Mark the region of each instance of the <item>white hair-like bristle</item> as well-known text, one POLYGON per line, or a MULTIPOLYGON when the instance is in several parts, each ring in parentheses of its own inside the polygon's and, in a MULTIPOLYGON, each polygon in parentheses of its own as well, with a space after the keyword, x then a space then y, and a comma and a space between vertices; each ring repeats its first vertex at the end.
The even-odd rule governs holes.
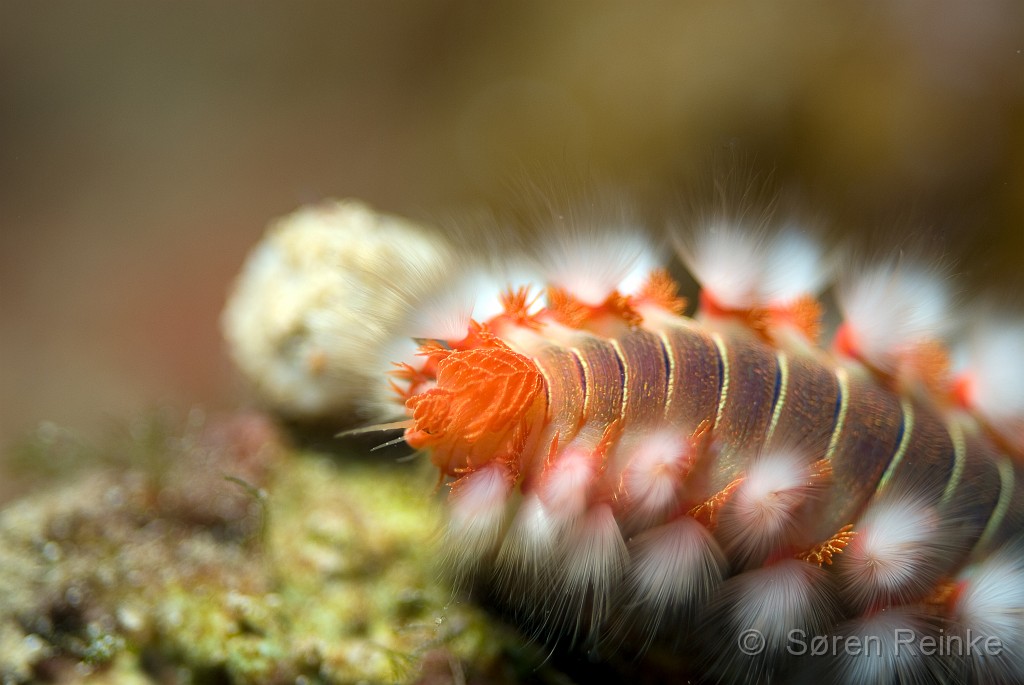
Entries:
POLYGON ((611 508, 608 504, 597 504, 578 518, 562 542, 563 554, 559 567, 561 602, 555 620, 565 622, 575 636, 581 628, 580 622, 589 599, 590 622, 586 633, 591 640, 599 640, 599 630, 610 612, 613 593, 618 589, 629 558, 626 546, 611 508))
POLYGON ((628 450, 627 462, 620 475, 620 488, 628 503, 629 522, 635 525, 648 525, 656 520, 677 502, 680 485, 695 456, 693 446, 686 437, 675 430, 657 430, 636 441, 628 450))
POLYGON ((740 310, 787 304, 804 295, 818 293, 831 276, 821 246, 794 227, 775 234, 748 230, 744 227, 720 221, 706 227, 679 245, 681 258, 701 285, 721 307, 740 310))
POLYGON ((759 629, 770 648, 777 649, 784 645, 790 631, 796 629, 824 631, 835 609, 826 601, 827 574, 818 567, 799 560, 789 559, 735 577, 729 581, 729 586, 723 593, 732 599, 731 616, 734 625, 759 629))
MULTIPOLYGON (((419 346, 411 338, 401 337, 392 339, 382 345, 376 368, 379 379, 388 379, 390 374, 398 368, 398 364, 404 363, 416 368, 422 367, 423 358, 418 355, 419 346)), ((405 409, 403 399, 387 381, 372 385, 364 403, 368 415, 386 419, 401 416, 405 409)), ((403 383, 395 382, 403 390, 403 383)))
POLYGON ((954 606, 954 613, 959 623, 960 635, 969 644, 973 643, 977 649, 969 655, 968 662, 979 682, 1024 682, 1024 552, 1019 544, 966 570, 959 579, 963 587, 954 606))
POLYGON ((586 305, 597 306, 604 302, 614 290, 627 295, 637 292, 651 271, 662 264, 654 247, 645 232, 633 226, 622 226, 615 229, 588 232, 579 230, 563 235, 556 235, 548 241, 548 247, 540 258, 540 269, 550 284, 566 291, 586 305))
POLYGON ((716 533, 731 560, 739 567, 762 561, 767 554, 787 543, 794 543, 800 531, 800 509, 808 498, 821 490, 823 483, 814 477, 805 457, 791 450, 765 452, 753 461, 742 482, 722 511, 716 533))
POLYGON ((475 268, 470 268, 467 272, 446 283, 421 299, 412 310, 404 332, 409 338, 444 340, 462 340, 467 334, 481 293, 488 293, 495 289, 494 280, 475 268))
MULTIPOLYGON (((801 662, 801 677, 794 678, 794 682, 809 683, 831 682, 840 685, 860 685, 864 683, 892 685, 960 682, 954 676, 952 661, 937 654, 938 641, 941 636, 933 625, 914 609, 907 607, 894 607, 841 624, 836 630, 832 640, 817 645, 824 650, 817 653, 818 658, 801 662), (928 637, 933 643, 921 642, 928 637), (932 653, 926 654, 924 649, 930 649, 932 653)), ((815 642, 809 634, 794 647, 800 656, 815 654, 815 642)))
POLYGON ((492 266, 489 275, 481 274, 474 283, 478 288, 472 313, 472 318, 479 322, 490 320, 504 312, 503 297, 510 291, 514 292, 519 288, 527 288, 532 299, 527 310, 530 313, 537 313, 546 304, 538 283, 543 283, 535 265, 530 263, 523 257, 517 255, 492 266))
POLYGON ((794 635, 824 635, 838 614, 832 598, 829 575, 816 565, 793 559, 785 559, 774 564, 734 576, 723 584, 719 599, 713 606, 711 625, 707 632, 710 644, 718 656, 711 665, 712 671, 728 682, 774 682, 777 670, 789 660, 788 649, 794 635), (716 628, 720 621, 723 629, 716 628))
POLYGON ((967 387, 967 400, 971 408, 976 411, 991 425, 1019 448, 1024 450, 1024 322, 990 324, 975 329, 966 346, 966 368, 962 374, 967 387))
POLYGON ((901 355, 918 344, 941 339, 952 329, 953 318, 950 311, 950 297, 946 283, 937 272, 902 264, 897 265, 889 263, 872 268, 855 275, 840 286, 838 298, 850 344, 856 354, 874 366, 887 372, 895 371, 901 355))
POLYGON ((502 278, 480 274, 469 283, 475 290, 473 294, 472 304, 467 321, 471 318, 479 322, 490 319, 502 313, 503 309, 501 297, 507 289, 507 282, 502 278))
POLYGON ((582 514, 587 507, 587 500, 599 466, 598 461, 592 452, 582 446, 569 446, 551 463, 545 469, 540 482, 540 495, 547 509, 553 517, 563 520, 571 520, 582 514))
POLYGON ((506 466, 497 462, 493 462, 465 476, 455 483, 449 497, 449 520, 445 535, 450 567, 460 576, 471 574, 496 551, 505 518, 508 499, 512 488, 513 480, 506 466))
POLYGON ((664 632, 666 619, 686 618, 693 621, 721 583, 726 567, 725 558, 715 539, 705 527, 689 516, 682 516, 659 527, 647 530, 630 542, 632 562, 626 582, 628 595, 626 606, 631 618, 630 629, 637 627, 649 642, 657 632, 664 632))
POLYGON ((868 609, 880 603, 909 601, 924 596, 938 578, 941 570, 938 566, 939 561, 949 554, 948 537, 943 534, 940 515, 933 506, 908 498, 895 498, 877 502, 870 507, 855 527, 856 535, 835 564, 845 595, 859 610, 868 609))
POLYGON ((721 306, 736 309, 747 309, 759 303, 764 253, 762 242, 754 233, 724 222, 719 222, 708 226, 694 235, 691 241, 680 245, 680 255, 687 267, 703 288, 709 292, 721 306))
POLYGON ((765 260, 764 279, 762 286, 762 300, 769 305, 785 305, 805 295, 817 295, 825 288, 832 276, 832 262, 827 258, 821 244, 795 226, 786 229, 771 239, 765 260))
POLYGON ((510 525, 498 554, 496 565, 499 581, 514 598, 522 598, 523 591, 535 593, 547 584, 553 562, 557 557, 556 544, 565 526, 565 522, 552 517, 535 491, 525 495, 510 525))

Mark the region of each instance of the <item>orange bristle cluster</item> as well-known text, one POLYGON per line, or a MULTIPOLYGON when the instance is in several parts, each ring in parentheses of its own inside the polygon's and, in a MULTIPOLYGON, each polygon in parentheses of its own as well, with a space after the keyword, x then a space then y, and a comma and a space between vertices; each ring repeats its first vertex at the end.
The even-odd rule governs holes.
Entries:
POLYGON ((517 460, 521 455, 532 423, 541 423, 546 409, 542 376, 530 359, 513 351, 498 340, 490 340, 487 347, 456 351, 431 353, 437 356, 436 386, 409 398, 406 403, 415 425, 406 431, 406 440, 412 448, 430 448, 433 462, 448 476, 478 468, 496 459, 517 460))

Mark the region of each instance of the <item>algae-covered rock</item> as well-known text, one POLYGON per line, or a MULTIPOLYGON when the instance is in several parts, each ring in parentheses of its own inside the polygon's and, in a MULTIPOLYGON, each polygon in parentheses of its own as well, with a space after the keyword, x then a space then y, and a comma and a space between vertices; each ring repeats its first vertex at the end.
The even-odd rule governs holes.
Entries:
POLYGON ((341 459, 290 450, 278 444, 266 420, 245 415, 211 425, 183 439, 167 440, 144 467, 87 470, 76 481, 14 502, 0 513, 0 676, 3 684, 35 681, 271 683, 516 682, 525 677, 546 680, 554 674, 535 670, 543 655, 521 645, 518 636, 477 608, 457 600, 436 571, 434 538, 439 516, 428 476, 414 464, 341 459))

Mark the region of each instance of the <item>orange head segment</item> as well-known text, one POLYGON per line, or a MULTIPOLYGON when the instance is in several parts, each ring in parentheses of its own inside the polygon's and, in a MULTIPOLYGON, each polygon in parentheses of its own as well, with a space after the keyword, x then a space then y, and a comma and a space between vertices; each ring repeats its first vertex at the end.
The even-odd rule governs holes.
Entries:
POLYGON ((476 468, 498 458, 518 463, 528 439, 546 418, 547 402, 544 378, 533 361, 503 345, 452 352, 438 362, 436 386, 407 400, 406 405, 415 424, 406 431, 406 442, 415 449, 430 449, 432 461, 446 474, 453 475, 476 468))

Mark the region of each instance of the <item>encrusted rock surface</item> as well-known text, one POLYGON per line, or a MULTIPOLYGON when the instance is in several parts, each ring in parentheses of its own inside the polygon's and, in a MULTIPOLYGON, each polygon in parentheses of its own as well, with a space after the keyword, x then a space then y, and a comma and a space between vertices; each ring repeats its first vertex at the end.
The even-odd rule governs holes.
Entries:
POLYGON ((286 448, 276 440, 274 428, 261 416, 247 415, 209 423, 180 437, 167 436, 134 465, 88 470, 74 482, 56 486, 7 505, 0 517, 0 683, 45 681, 295 683, 488 682, 565 682, 549 668, 537 669, 544 655, 481 610, 456 599, 437 573, 434 542, 438 514, 429 475, 413 464, 346 459, 286 448))

